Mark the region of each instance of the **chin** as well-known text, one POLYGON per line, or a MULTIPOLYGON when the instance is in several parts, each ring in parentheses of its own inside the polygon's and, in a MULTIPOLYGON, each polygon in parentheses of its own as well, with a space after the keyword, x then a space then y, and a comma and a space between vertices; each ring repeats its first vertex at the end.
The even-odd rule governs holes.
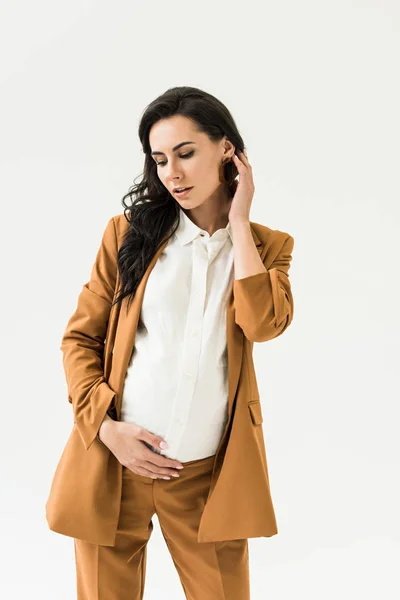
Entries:
POLYGON ((195 200, 188 198, 182 198, 179 200, 179 204, 183 207, 188 208, 193 208, 201 204, 197 203, 196 202, 195 200))

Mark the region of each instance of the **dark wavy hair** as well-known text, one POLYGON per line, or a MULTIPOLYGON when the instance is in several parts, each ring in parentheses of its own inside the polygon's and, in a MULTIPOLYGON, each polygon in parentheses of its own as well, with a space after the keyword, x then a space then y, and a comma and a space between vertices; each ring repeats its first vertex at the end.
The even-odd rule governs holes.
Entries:
MULTIPOLYGON (((128 192, 122 199, 125 217, 129 224, 119 251, 117 260, 120 279, 120 286, 113 304, 120 302, 128 295, 127 310, 134 297, 137 288, 153 256, 164 241, 172 236, 179 225, 180 205, 161 182, 157 173, 157 166, 151 155, 151 148, 149 142, 149 134, 152 126, 159 120, 176 115, 181 115, 191 120, 196 126, 198 131, 206 133, 211 141, 219 141, 226 135, 236 149, 244 151, 244 143, 232 116, 224 104, 211 94, 194 87, 181 86, 171 88, 155 99, 144 109, 138 128, 138 133, 145 156, 143 176, 141 181, 130 187, 128 192), (128 206, 127 199, 131 202, 128 206)), ((229 196, 233 197, 238 183, 234 178, 239 174, 236 167, 231 160, 224 165, 224 174, 227 181, 233 181, 228 187, 229 196)))

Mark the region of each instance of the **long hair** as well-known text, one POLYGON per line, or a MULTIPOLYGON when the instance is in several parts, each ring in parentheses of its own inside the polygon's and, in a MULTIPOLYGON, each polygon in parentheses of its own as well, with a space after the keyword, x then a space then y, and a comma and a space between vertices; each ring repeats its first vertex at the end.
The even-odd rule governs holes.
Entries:
MULTIPOLYGON (((206 133, 211 141, 219 141, 225 135, 237 149, 244 151, 244 143, 232 116, 223 103, 210 94, 195 87, 180 86, 171 88, 151 102, 144 111, 139 124, 138 133, 145 157, 142 180, 129 188, 128 193, 123 196, 122 202, 125 217, 129 224, 118 253, 117 261, 120 278, 120 286, 113 304, 121 302, 124 297, 129 296, 127 310, 134 297, 137 288, 153 256, 163 242, 173 235, 179 224, 180 206, 159 179, 157 172, 157 166, 151 155, 149 135, 152 126, 161 119, 179 115, 189 118, 196 126, 198 131, 206 133)), ((236 177, 239 171, 231 160, 224 165, 224 177, 233 184, 227 185, 229 196, 233 197, 237 187, 236 177)))

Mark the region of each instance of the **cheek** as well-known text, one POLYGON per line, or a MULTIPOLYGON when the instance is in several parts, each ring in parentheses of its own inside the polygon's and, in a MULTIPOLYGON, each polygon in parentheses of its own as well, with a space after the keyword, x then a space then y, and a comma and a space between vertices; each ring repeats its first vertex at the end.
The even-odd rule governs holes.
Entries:
POLYGON ((198 184, 208 185, 212 180, 214 176, 218 176, 215 164, 215 162, 211 160, 206 160, 202 159, 204 160, 193 161, 189 168, 186 169, 186 173, 191 176, 195 177, 198 184))
POLYGON ((156 172, 158 177, 162 184, 166 185, 166 172, 162 168, 158 168, 156 172))

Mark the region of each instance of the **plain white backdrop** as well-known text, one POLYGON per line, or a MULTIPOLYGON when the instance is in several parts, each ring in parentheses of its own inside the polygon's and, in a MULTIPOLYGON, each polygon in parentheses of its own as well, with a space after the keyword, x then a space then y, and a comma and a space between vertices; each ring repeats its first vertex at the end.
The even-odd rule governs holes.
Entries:
MULTIPOLYGON (((272 493, 279 531, 277 536, 249 540, 252 600, 354 600, 397 600, 400 596, 399 371, 399 201, 400 127, 399 112, 400 6, 393 0, 363 0, 256 2, 115 2, 72 0, 65 2, 2 1, 0 5, 1 105, 0 167, 1 203, 1 402, 1 561, 0 596, 9 600, 27 598, 69 600, 76 597, 73 539, 49 531, 44 511, 53 473, 72 426, 72 408, 68 402, 60 349, 61 337, 90 271, 108 218, 122 212, 121 198, 142 171, 143 157, 136 129, 145 106, 172 85, 193 85, 216 95, 231 111, 246 144, 256 185, 250 220, 290 233, 296 239, 290 275, 295 304, 294 321, 278 339, 253 347, 264 418, 264 430, 272 493)), ((149 543, 145 600, 185 598, 155 516, 155 527, 149 543)))

